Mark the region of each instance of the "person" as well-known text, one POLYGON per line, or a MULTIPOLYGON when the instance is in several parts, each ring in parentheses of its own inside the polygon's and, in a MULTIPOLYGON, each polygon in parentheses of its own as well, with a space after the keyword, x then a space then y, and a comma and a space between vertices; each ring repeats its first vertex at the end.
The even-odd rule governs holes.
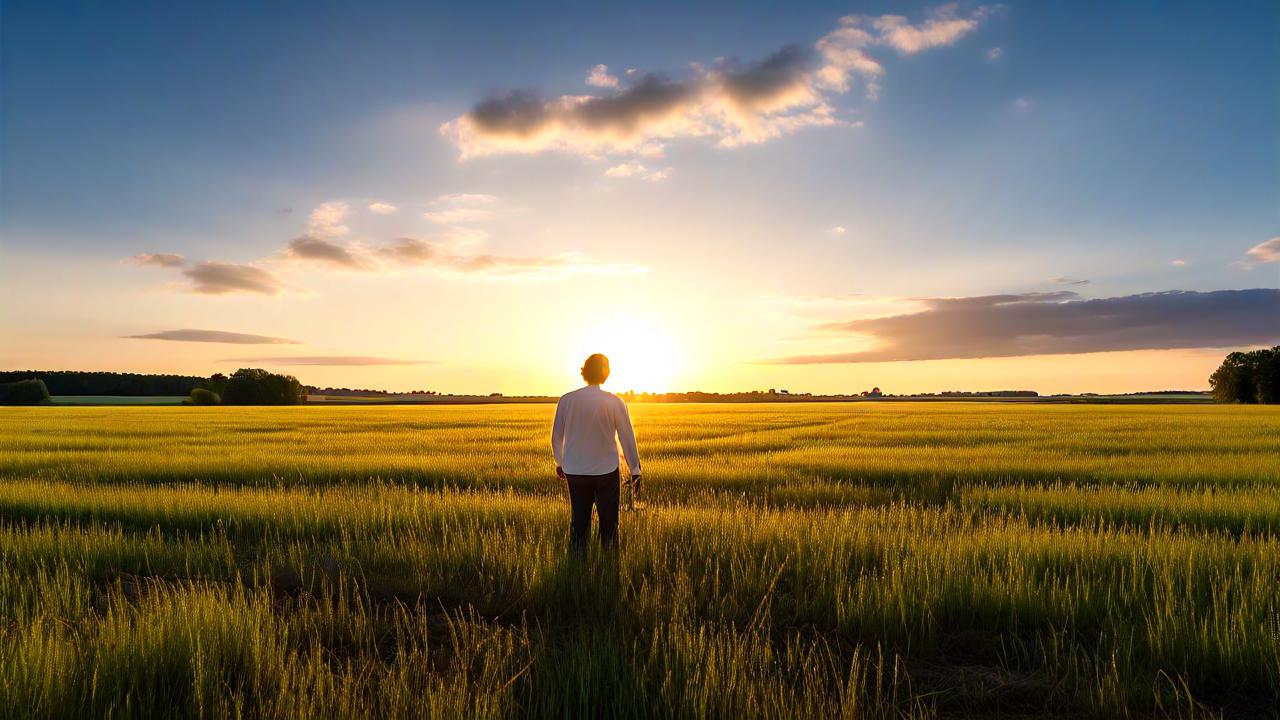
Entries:
POLYGON ((618 448, 620 444, 630 471, 633 491, 638 491, 641 477, 641 468, 635 436, 627 407, 621 398, 600 388, 610 374, 608 357, 598 353, 588 357, 581 368, 581 374, 587 385, 562 396, 558 402, 552 429, 552 444, 557 476, 568 484, 571 506, 570 548, 577 552, 585 551, 594 504, 598 515, 600 543, 607 548, 616 547, 620 489, 620 468, 618 448))

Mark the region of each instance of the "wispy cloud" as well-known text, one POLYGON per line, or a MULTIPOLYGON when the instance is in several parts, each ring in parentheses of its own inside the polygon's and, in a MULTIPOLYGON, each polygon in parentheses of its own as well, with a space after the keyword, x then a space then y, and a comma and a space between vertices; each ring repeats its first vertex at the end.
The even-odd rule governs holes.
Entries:
POLYGON ((670 174, 671 168, 653 169, 636 160, 631 160, 624 163, 610 167, 603 172, 604 176, 612 178, 629 178, 633 177, 650 181, 658 181, 666 179, 670 174))
POLYGON ((192 281, 192 291, 201 294, 218 294, 251 293, 271 295, 277 294, 284 288, 281 282, 270 272, 251 265, 209 261, 182 270, 182 273, 192 281))
POLYGON ((1242 262, 1248 269, 1261 264, 1280 262, 1280 235, 1258 244, 1246 251, 1246 259, 1242 262))
POLYGON ((1171 266, 1178 267, 1184 267, 1188 264, 1186 260, 1182 259, 1175 259, 1169 262, 1171 266))
POLYGON ((1003 57, 1004 53, 1003 49, 999 47, 994 47, 987 51, 986 56, 988 60, 994 62, 999 60, 1003 57))
POLYGON ((259 363, 280 366, 366 366, 431 364, 436 361, 399 359, 371 356, 285 356, 281 357, 263 357, 231 358, 218 360, 225 363, 259 363))
POLYGON ((297 341, 284 338, 241 333, 211 330, 189 329, 176 329, 144 334, 124 336, 129 339, 149 339, 170 341, 237 344, 249 345, 256 344, 301 344, 297 341))
POLYGON ((424 212, 423 217, 428 221, 439 224, 452 224, 487 221, 492 218, 492 211, 484 208, 455 207, 424 212))
POLYGON ((626 263, 607 263, 592 260, 583 254, 574 252, 535 256, 509 256, 491 253, 471 252, 441 243, 406 236, 376 251, 385 262, 401 266, 434 269, 455 274, 482 276, 500 278, 549 279, 581 274, 628 274, 644 272, 645 267, 626 263))
POLYGON ((449 193, 438 196, 431 201, 432 206, 461 207, 472 207, 493 205, 498 199, 496 195, 480 193, 449 193))
POLYGON ((376 214, 387 215, 395 213, 397 211, 397 207, 393 204, 381 201, 375 201, 368 204, 367 209, 376 214))
POLYGON ((925 298, 923 310, 884 317, 829 323, 822 329, 861 338, 874 344, 868 349, 847 353, 795 356, 775 361, 786 364, 852 363, 1065 354, 1124 350, 1229 347, 1274 343, 1280 336, 1280 290, 1272 289, 1206 291, 1169 291, 1099 299, 1085 299, 1070 291, 953 298, 925 298))
POLYGON ((837 225, 830 228, 829 232, 836 235, 843 235, 847 233, 847 229, 845 226, 837 225))
POLYGON ((184 264, 185 260, 182 255, 174 253, 139 253, 124 260, 125 263, 134 265, 145 266, 153 266, 170 268, 179 267, 184 264))
MULTIPOLYGON (((841 18, 837 28, 810 46, 791 45, 752 65, 723 59, 710 66, 693 63, 690 76, 678 80, 658 73, 627 72, 625 82, 609 75, 617 84, 598 85, 611 93, 546 97, 527 91, 512 91, 483 100, 464 115, 442 125, 439 131, 457 145, 463 158, 505 153, 535 153, 553 150, 596 156, 611 153, 636 154, 651 153, 667 140, 689 137, 704 138, 726 147, 762 142, 809 127, 852 124, 837 118, 832 96, 850 91, 855 78, 864 80, 868 97, 877 97, 884 69, 872 50, 886 47, 907 55, 953 43, 979 26, 992 12, 987 5, 962 13, 955 4, 930 10, 922 21, 914 24, 898 14, 875 17, 852 15, 841 18)), ((601 70, 601 83, 607 70, 603 64, 592 70, 601 70)))
POLYGON ((609 73, 607 65, 601 64, 596 64, 589 72, 586 78, 586 83, 592 87, 613 88, 618 87, 619 83, 618 77, 609 73))
POLYGON ((1063 276, 1051 278, 1050 282, 1063 285, 1082 285, 1089 284, 1089 279, 1080 279, 1063 276))

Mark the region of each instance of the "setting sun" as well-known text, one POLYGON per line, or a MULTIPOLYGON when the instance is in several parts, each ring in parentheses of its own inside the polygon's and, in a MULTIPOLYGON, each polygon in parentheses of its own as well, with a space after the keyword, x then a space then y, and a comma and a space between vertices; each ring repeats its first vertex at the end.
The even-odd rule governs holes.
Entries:
POLYGON ((599 351, 611 359, 611 376, 607 385, 616 392, 632 390, 639 392, 662 392, 674 389, 673 384, 680 379, 685 370, 682 344, 677 342, 668 328, 648 317, 620 316, 585 326, 571 345, 571 350, 565 360, 569 367, 578 367, 588 355, 599 351))

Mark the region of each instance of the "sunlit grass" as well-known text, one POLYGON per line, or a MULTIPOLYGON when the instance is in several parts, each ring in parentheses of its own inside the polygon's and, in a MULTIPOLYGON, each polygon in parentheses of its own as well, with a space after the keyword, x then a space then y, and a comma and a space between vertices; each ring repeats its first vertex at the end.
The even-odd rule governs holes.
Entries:
POLYGON ((1265 713, 1280 688, 1280 411, 1216 406, 857 405, 634 407, 651 495, 648 511, 624 514, 620 552, 577 560, 565 555, 567 507, 547 458, 549 407, 33 408, 0 413, 0 715, 343 717, 653 716, 851 717, 1058 711, 1083 715, 1265 713))

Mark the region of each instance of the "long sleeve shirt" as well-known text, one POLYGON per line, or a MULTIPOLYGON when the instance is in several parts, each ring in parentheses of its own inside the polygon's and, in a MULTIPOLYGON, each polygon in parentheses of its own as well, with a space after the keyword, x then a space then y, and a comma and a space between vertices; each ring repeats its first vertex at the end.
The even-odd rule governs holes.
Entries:
POLYGON ((552 433, 552 447, 557 465, 570 475, 604 475, 619 468, 619 443, 632 475, 641 474, 637 445, 628 410, 622 399, 596 385, 589 385, 561 396, 557 406, 552 433))

